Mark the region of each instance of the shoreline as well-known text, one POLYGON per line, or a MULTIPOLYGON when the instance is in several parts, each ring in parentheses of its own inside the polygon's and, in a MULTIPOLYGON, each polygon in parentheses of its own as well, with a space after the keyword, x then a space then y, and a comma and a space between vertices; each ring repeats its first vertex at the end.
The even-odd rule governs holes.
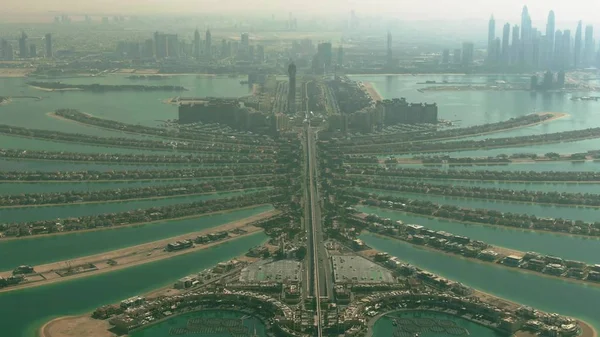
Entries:
MULTIPOLYGON (((417 249, 422 249, 452 257, 467 260, 471 262, 487 265, 499 266, 499 267, 517 271, 526 274, 538 275, 538 276, 570 282, 577 284, 589 286, 600 287, 600 282, 587 281, 578 279, 547 274, 533 270, 523 268, 507 266, 501 263, 485 261, 472 257, 467 257, 462 255, 444 251, 425 245, 419 245, 394 237, 371 232, 367 230, 370 234, 382 237, 403 242, 412 246, 417 249)), ((503 247, 490 244, 490 249, 499 252, 503 251, 514 253, 519 256, 524 256, 525 252, 517 250, 505 248, 503 247)))
MULTIPOLYGON (((194 177, 168 178, 159 178, 153 179, 151 178, 135 179, 126 180, 128 179, 102 180, 0 180, 0 184, 7 183, 14 183, 18 184, 23 183, 45 184, 60 183, 107 183, 116 182, 114 183, 135 182, 166 181, 177 180, 196 180, 209 181, 213 180, 218 181, 228 181, 235 180, 235 177, 249 177, 266 176, 270 176, 281 175, 279 174, 255 174, 251 175, 242 175, 220 176, 194 177)), ((30 160, 36 160, 35 158, 30 160)))
POLYGON ((70 231, 46 234, 30 235, 28 236, 18 237, 0 238, 0 242, 7 241, 24 240, 41 237, 48 237, 60 235, 64 235, 76 233, 83 233, 107 230, 122 228, 145 225, 163 222, 175 221, 184 220, 209 216, 220 214, 224 214, 239 211, 241 211, 264 206, 270 205, 272 204, 258 204, 249 206, 212 212, 181 217, 168 219, 156 220, 148 222, 135 223, 124 225, 90 229, 75 231, 70 231))
MULTIPOLYGON (((600 135, 594 135, 581 138, 576 138, 564 140, 560 139, 555 141, 523 143, 511 144, 492 146, 468 148, 446 149, 438 149, 418 151, 405 152, 393 153, 375 152, 361 153, 348 153, 351 155, 363 155, 386 156, 409 155, 414 155, 422 153, 445 153, 456 152, 479 151, 498 149, 505 148, 518 148, 541 145, 548 145, 581 141, 600 138, 600 135)), ((373 146, 371 145, 362 145, 365 146, 373 146)), ((508 138, 514 138, 513 136, 508 138)))
MULTIPOLYGON (((511 305, 517 307, 523 306, 521 304, 513 301, 478 289, 473 287, 473 294, 481 300, 485 302, 493 301, 497 301, 505 303, 507 305, 511 305)), ((582 332, 578 337, 598 337, 598 333, 593 326, 585 321, 575 317, 569 316, 574 319, 581 324, 582 332)), ((369 255, 362 252, 358 252, 358 254, 371 260, 372 260, 369 255)), ((371 233, 374 235, 379 236, 390 239, 396 240, 376 233, 371 233)), ((379 250, 371 247, 372 250, 376 252, 382 252, 379 250)), ((400 259, 400 261, 407 262, 400 259)))
POLYGON ((381 210, 399 213, 403 213, 409 215, 444 221, 449 222, 453 222, 459 224, 464 224, 481 226, 485 226, 495 228, 501 228, 524 231, 536 233, 544 233, 556 235, 561 235, 577 237, 587 239, 591 239, 600 240, 600 236, 592 236, 586 235, 552 231, 546 230, 532 229, 526 228, 505 226, 501 225, 497 225, 481 223, 451 219, 427 215, 392 209, 385 208, 381 207, 358 204, 361 206, 381 209, 381 210))
POLYGON ((52 204, 44 204, 24 205, 4 206, 0 206, 0 210, 6 209, 29 208, 55 207, 68 206, 88 205, 99 204, 111 204, 125 202, 148 201, 174 198, 192 197, 204 195, 211 195, 223 193, 228 193, 241 192, 249 189, 237 189, 235 190, 226 190, 220 191, 208 192, 189 194, 184 194, 164 196, 160 196, 145 198, 120 199, 114 200, 95 201, 77 202, 72 203, 52 204))
POLYGON ((374 175, 352 174, 347 174, 350 176, 376 177, 388 177, 404 179, 411 179, 440 180, 463 181, 484 182, 507 183, 513 183, 546 184, 599 184, 600 180, 596 181, 537 181, 515 180, 494 180, 470 179, 448 178, 432 178, 410 177, 394 176, 374 175))
MULTIPOLYGON (((0 293, 5 293, 30 288, 39 287, 101 274, 167 259, 177 256, 196 252, 263 231, 262 228, 251 226, 250 223, 276 215, 279 211, 268 211, 256 215, 203 230, 189 233, 145 243, 138 245, 78 258, 54 262, 38 266, 42 270, 37 273, 41 274, 48 273, 53 275, 61 266, 63 270, 66 262, 70 262, 75 266, 85 264, 106 264, 107 266, 90 271, 77 273, 72 275, 60 276, 54 278, 31 282, 0 289, 0 293), (225 239, 205 244, 197 245, 193 247, 179 251, 167 252, 162 249, 156 252, 155 246, 159 245, 163 249, 167 243, 209 233, 221 231, 230 231, 236 229, 245 229, 246 233, 241 234, 229 237, 225 239), (107 264, 107 260, 125 260, 113 266, 107 264), (149 251, 152 255, 139 256, 149 251), (133 261, 126 261, 130 257, 133 261)), ((5 271, 0 274, 10 275, 11 271, 5 271)))
MULTIPOLYGON (((51 332, 51 328, 56 325, 65 321, 75 320, 82 320, 86 323, 94 322, 95 323, 102 322, 98 324, 94 324, 94 332, 93 337, 113 337, 117 336, 109 331, 110 325, 107 320, 97 320, 91 318, 91 311, 80 315, 59 316, 48 321, 38 329, 36 337, 59 337, 74 336, 79 337, 83 335, 74 335, 71 333, 67 334, 53 335, 51 332), (97 334, 98 331, 102 331, 102 335, 97 334)), ((171 284, 165 286, 159 287, 141 295, 151 299, 160 295, 166 295, 170 292, 176 292, 176 291, 171 284)), ((241 255, 235 258, 236 260, 247 259, 245 255, 241 255)), ((90 331, 86 330, 87 336, 89 336, 90 331)))
POLYGON ((365 81, 367 82, 362 82, 363 86, 367 93, 371 98, 374 102, 381 101, 384 99, 383 97, 375 87, 374 83, 369 81, 365 81))
POLYGON ((48 92, 53 92, 70 91, 83 91, 83 89, 77 88, 70 88, 54 89, 46 88, 30 85, 28 86, 34 89, 43 91, 48 92))
MULTIPOLYGON (((403 194, 416 195, 414 194, 446 198, 451 198, 464 199, 478 201, 509 203, 532 205, 545 206, 562 207, 585 208, 597 209, 600 208, 600 205, 595 205, 569 204, 547 203, 536 202, 528 201, 521 201, 501 199, 497 199, 489 198, 491 199, 472 197, 464 197, 458 196, 429 193, 410 192, 394 190, 379 189, 375 188, 367 187, 358 187, 364 189, 369 189, 374 191, 387 192, 392 192, 398 194, 403 194)), ((439 185, 442 186, 450 186, 448 185, 439 185)))
MULTIPOLYGON (((540 112, 535 114, 540 116, 547 115, 553 115, 550 118, 543 121, 534 122, 534 123, 511 127, 509 128, 483 132, 469 135, 446 137, 421 140, 409 141, 411 140, 397 142, 385 143, 380 144, 399 144, 408 142, 413 143, 425 143, 435 141, 440 141, 473 137, 476 137, 491 134, 504 132, 531 127, 543 124, 567 117, 570 117, 571 115, 567 113, 555 112, 540 112)), ((368 146, 379 145, 377 144, 366 144, 364 145, 346 145, 344 146, 355 147, 368 146)))
POLYGON ((416 141, 412 143, 425 142, 436 141, 456 139, 481 136, 491 134, 510 131, 531 127, 543 124, 550 122, 567 117, 570 117, 571 115, 567 113, 553 112, 541 112, 539 113, 534 113, 540 116, 547 115, 551 115, 553 116, 543 121, 539 121, 534 123, 518 126, 513 127, 505 129, 501 129, 493 131, 489 131, 475 134, 466 136, 458 136, 442 138, 428 140, 416 141))
MULTIPOLYGON (((239 144, 235 143, 221 142, 205 140, 195 140, 186 138, 163 136, 159 135, 155 135, 132 131, 127 131, 84 123, 80 121, 75 120, 66 118, 58 115, 54 112, 47 112, 45 115, 49 117, 54 118, 58 120, 69 122, 88 127, 93 128, 114 132, 146 137, 150 138, 154 138, 158 140, 176 140, 188 142, 193 142, 198 143, 232 145, 242 146, 247 146, 249 147, 254 145, 248 144, 239 144)), ((88 113, 82 112, 81 113, 91 118, 98 118, 107 121, 111 121, 121 123, 121 122, 98 117, 88 113)), ((269 148, 274 147, 265 145, 260 147, 269 148)), ((175 104, 173 103, 165 103, 168 104, 175 104)))
MULTIPOLYGON (((234 165, 271 165, 268 163, 262 163, 258 162, 254 163, 238 163, 234 162, 212 163, 186 162, 145 162, 141 161, 137 162, 133 161, 121 161, 123 162, 107 161, 79 160, 33 158, 11 157, 0 157, 0 160, 25 161, 36 161, 55 162, 72 163, 95 164, 105 164, 129 166, 182 166, 186 169, 185 165, 189 167, 193 166, 202 165, 203 169, 205 167, 209 168, 213 167, 218 168, 219 166, 236 164, 234 165)), ((83 155, 92 154, 96 153, 77 152, 73 152, 73 154, 83 155)), ((198 154, 205 153, 214 154, 218 152, 198 152, 198 154)), ((142 155, 148 155, 144 153, 139 153, 142 155)), ((88 144, 78 144, 81 145, 90 145, 88 144)), ((130 155, 139 155, 134 153, 130 155)), ((196 156, 200 158, 204 156, 196 156)), ((114 154, 119 156, 119 153, 114 154)))

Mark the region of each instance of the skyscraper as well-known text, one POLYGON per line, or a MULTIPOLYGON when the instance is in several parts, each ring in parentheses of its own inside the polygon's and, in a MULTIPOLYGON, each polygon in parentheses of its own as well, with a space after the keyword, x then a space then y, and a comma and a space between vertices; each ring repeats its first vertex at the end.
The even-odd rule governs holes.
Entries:
POLYGON ((587 25, 585 30, 584 47, 584 58, 583 62, 584 66, 588 67, 592 65, 593 63, 594 54, 595 46, 593 34, 593 26, 591 25, 587 25))
POLYGON ((457 65, 461 63, 461 56, 462 52, 461 49, 455 49, 453 52, 453 64, 457 65))
POLYGON ((337 64, 338 66, 342 66, 343 64, 343 60, 344 52, 343 47, 341 44, 338 48, 337 59, 337 64))
POLYGON ((470 42, 463 42, 462 47, 462 65, 464 66, 468 66, 472 65, 474 56, 474 44, 470 42))
POLYGON ((513 26, 512 38, 511 53, 511 64, 515 64, 519 62, 519 61, 521 46, 519 35, 520 33, 520 28, 518 25, 514 25, 516 26, 513 26))
POLYGON ((392 50, 392 35, 390 31, 388 31, 387 36, 387 42, 386 47, 387 45, 387 64, 390 65, 394 62, 392 62, 393 57, 392 50))
POLYGON ((53 56, 52 39, 52 35, 49 33, 48 32, 45 36, 45 57, 48 58, 52 58, 53 56))
POLYGON ((445 65, 449 64, 450 58, 450 50, 448 49, 444 49, 442 54, 442 58, 441 63, 445 65))
POLYGON ((167 47, 167 56, 170 58, 177 58, 179 57, 180 47, 177 34, 168 34, 166 35, 167 47))
POLYGON ((531 19, 529 15, 527 6, 524 5, 521 18, 521 39, 522 49, 520 52, 520 60, 523 65, 532 65, 533 58, 532 41, 532 28, 531 19))
POLYGON ((573 64, 575 68, 577 68, 581 65, 582 39, 582 21, 579 21, 578 24, 575 36, 574 46, 573 57, 573 64))
POLYGON ((198 29, 196 29, 194 33, 194 57, 197 59, 199 59, 201 55, 200 50, 200 34, 198 29))
POLYGON ((563 34, 561 30, 557 30, 555 33, 554 50, 554 60, 553 62, 555 67, 562 69, 564 68, 564 62, 563 60, 565 51, 563 47, 563 34))
POLYGON ((257 49, 255 58, 257 62, 257 63, 261 64, 265 61, 265 57, 264 46, 262 45, 258 45, 256 49, 257 49))
POLYGON ((295 111, 296 91, 296 67, 294 63, 292 62, 288 67, 289 84, 288 89, 288 113, 293 114, 297 111, 295 111))
POLYGON ((167 57, 168 55, 167 36, 164 34, 159 32, 155 32, 154 35, 154 44, 155 54, 156 58, 161 59, 167 57))
POLYGON ((564 31, 563 32, 563 42, 562 46, 563 52, 563 68, 561 69, 568 69, 573 63, 573 54, 571 50, 572 41, 571 40, 571 34, 570 30, 566 30, 564 31))
POLYGON ((249 47, 249 34, 247 33, 242 33, 241 36, 241 48, 245 50, 247 50, 249 47))
POLYGON ((205 55, 208 57, 206 58, 211 58, 212 56, 212 37, 211 33, 209 29, 208 28, 205 34, 205 55))
POLYGON ((20 58, 27 58, 28 56, 27 36, 25 32, 22 32, 21 36, 18 41, 19 43, 19 54, 20 58))
POLYGON ((493 14, 490 18, 488 25, 488 39, 487 54, 487 58, 486 60, 488 64, 491 64, 497 61, 494 56, 495 56, 496 52, 494 49, 495 31, 495 20, 493 14))
POLYGON ((531 24, 531 20, 529 15, 527 6, 524 6, 522 10, 521 19, 521 34, 520 38, 523 42, 529 34, 530 32, 531 24))
POLYGON ((547 38, 546 47, 546 65, 548 66, 554 62, 554 57, 555 23, 555 13, 551 10, 548 15, 548 18, 546 28, 546 40, 547 38))
POLYGON ((511 28, 509 23, 506 23, 503 28, 502 47, 502 53, 501 51, 502 59, 502 63, 507 66, 510 62, 510 49, 509 44, 510 32, 510 28, 511 28))
POLYGON ((29 57, 33 58, 37 57, 37 54, 36 45, 32 44, 29 47, 29 57))

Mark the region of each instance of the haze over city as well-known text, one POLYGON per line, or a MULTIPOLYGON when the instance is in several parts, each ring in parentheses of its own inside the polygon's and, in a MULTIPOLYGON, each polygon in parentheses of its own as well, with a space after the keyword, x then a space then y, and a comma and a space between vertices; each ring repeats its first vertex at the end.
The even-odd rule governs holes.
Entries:
POLYGON ((600 288, 600 24, 595 23, 600 3, 585 1, 478 1, 204 0, 136 0, 76 1, 4 0, 0 17, 0 337, 225 337, 598 337, 600 288))
POLYGON ((554 10, 561 15, 557 17, 557 22, 581 20, 589 22, 597 22, 600 9, 600 2, 584 0, 565 1, 559 0, 532 0, 528 1, 510 0, 503 1, 493 0, 465 0, 450 2, 443 0, 411 1, 405 0, 324 0, 257 0, 253 1, 235 0, 140 0, 119 1, 115 0, 85 1, 65 0, 60 1, 38 0, 4 0, 1 16, 10 13, 20 14, 29 13, 37 13, 49 11, 68 12, 72 14, 138 14, 142 15, 171 13, 180 14, 233 13, 238 14, 268 16, 272 14, 283 15, 290 11, 307 16, 324 15, 342 16, 352 9, 363 15, 389 17, 393 16, 398 19, 411 21, 426 20, 457 20, 482 18, 494 13, 498 19, 509 20, 514 19, 514 13, 518 13, 523 5, 527 5, 531 13, 537 13, 531 17, 534 22, 544 19, 549 10, 554 10))

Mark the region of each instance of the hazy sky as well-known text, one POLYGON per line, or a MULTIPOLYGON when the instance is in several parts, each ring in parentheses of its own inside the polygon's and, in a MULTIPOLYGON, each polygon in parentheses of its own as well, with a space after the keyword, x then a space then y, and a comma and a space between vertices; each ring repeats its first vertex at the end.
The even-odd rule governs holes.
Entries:
POLYGON ((125 14, 184 13, 230 12, 255 13, 283 15, 289 11, 303 15, 307 13, 338 13, 341 17, 353 9, 360 15, 371 15, 394 16, 402 20, 429 19, 451 19, 486 18, 493 13, 499 21, 505 20, 518 21, 523 5, 527 5, 534 22, 545 21, 549 10, 554 9, 558 21, 572 21, 581 19, 587 22, 600 21, 600 0, 532 0, 526 1, 510 0, 367 0, 3 0, 2 11, 14 13, 27 12, 64 11, 68 13, 121 13, 125 14))

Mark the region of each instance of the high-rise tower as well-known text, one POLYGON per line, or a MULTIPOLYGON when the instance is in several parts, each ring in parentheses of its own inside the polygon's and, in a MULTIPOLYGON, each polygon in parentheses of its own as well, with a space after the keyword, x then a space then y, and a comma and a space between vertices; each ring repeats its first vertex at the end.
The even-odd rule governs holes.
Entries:
POLYGON ((510 28, 511 28, 509 23, 506 23, 503 28, 502 47, 501 56, 502 54, 502 63, 507 66, 510 62, 510 49, 509 44, 510 32, 510 28))
POLYGON ((583 64, 587 67, 591 66, 593 63, 594 54, 595 46, 593 34, 593 26, 591 25, 587 25, 585 30, 584 47, 584 51, 583 64))
POLYGON ((564 69, 564 59, 563 61, 565 51, 563 47, 563 34, 561 30, 557 30, 555 33, 554 52, 554 60, 553 62, 556 67, 560 69, 564 69))
POLYGON ((390 31, 388 31, 387 36, 387 64, 390 65, 392 64, 393 55, 392 52, 392 35, 390 31))
POLYGON ((519 36, 520 32, 520 28, 518 25, 514 25, 513 28, 512 36, 511 55, 511 64, 516 64, 519 60, 520 53, 521 49, 521 45, 519 36))
POLYGON ((28 56, 28 52, 27 39, 28 37, 25 32, 22 32, 21 36, 18 41, 19 43, 19 54, 20 58, 27 58, 28 56))
POLYGON ((582 21, 579 21, 578 24, 575 36, 574 46, 573 59, 573 64, 575 68, 578 68, 581 64, 582 41, 582 21))
POLYGON ((198 29, 196 29, 194 33, 194 56, 196 59, 200 58, 200 34, 198 29))
POLYGON ((209 29, 207 29, 205 36, 205 53, 208 58, 211 58, 212 56, 212 38, 211 33, 209 29))
POLYGON ((571 31, 569 30, 564 30, 562 35, 563 39, 562 50, 563 48, 563 68, 561 69, 567 69, 572 65, 573 61, 573 55, 571 49, 572 42, 571 37, 571 31))
POLYGON ((490 18, 488 25, 488 35, 487 56, 487 63, 490 64, 496 62, 495 57, 493 57, 497 54, 495 50, 494 51, 495 29, 495 20, 493 14, 490 18))
POLYGON ((529 36, 530 31, 531 27, 531 20, 529 15, 527 6, 524 6, 522 10, 521 21, 521 40, 525 41, 525 38, 529 36))
POLYGON ((45 35, 45 54, 46 58, 52 58, 53 56, 52 39, 52 35, 49 33, 45 35))
POLYGON ((520 53, 520 61, 525 65, 532 65, 533 61, 532 30, 532 25, 530 16, 526 5, 523 8, 521 20, 521 39, 522 49, 520 53))
POLYGON ((293 115, 296 111, 295 112, 296 92, 296 65, 292 62, 288 67, 289 84, 288 89, 288 113, 293 115))
POLYGON ((555 23, 555 16, 554 11, 551 10, 548 15, 548 18, 546 28, 547 49, 546 58, 546 65, 551 65, 554 61, 554 57, 555 23))

